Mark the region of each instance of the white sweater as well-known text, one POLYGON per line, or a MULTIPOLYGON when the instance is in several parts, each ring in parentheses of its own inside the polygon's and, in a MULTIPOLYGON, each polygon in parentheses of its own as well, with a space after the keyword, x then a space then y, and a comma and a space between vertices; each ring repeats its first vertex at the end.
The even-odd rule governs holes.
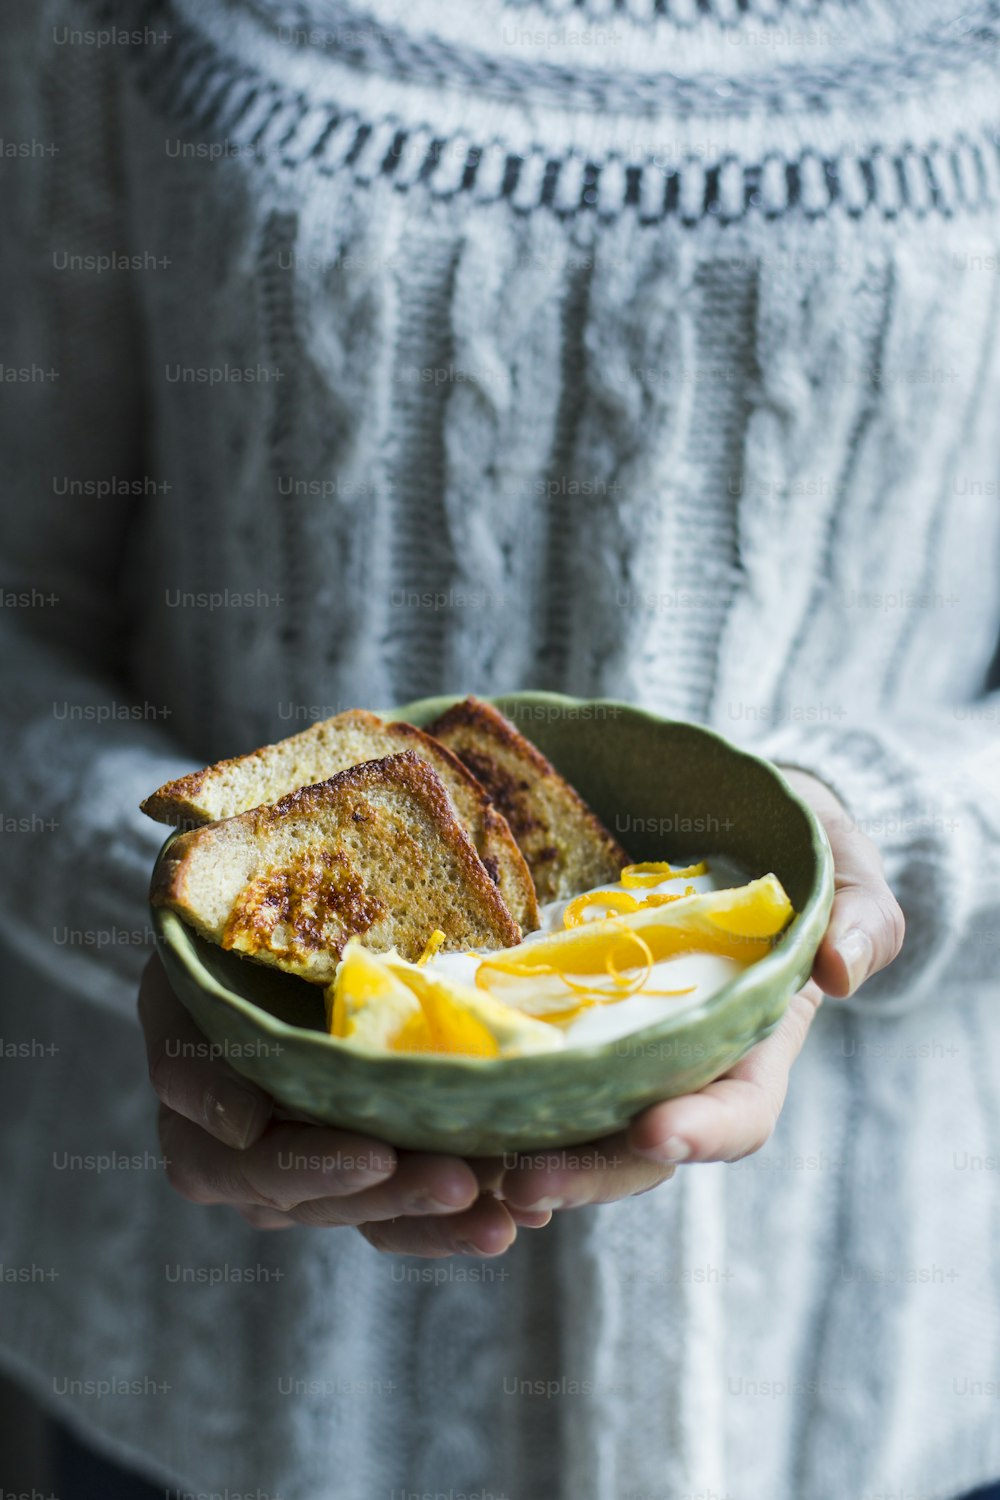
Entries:
POLYGON ((11 952, 1 1017, 0 1353, 10 1370, 99 1447, 186 1491, 361 1500, 421 1493, 589 1500, 937 1500, 1000 1475, 999 1117, 1000 706, 987 692, 1000 619, 1000 198, 999 5, 914 0, 375 0, 157 0, 118 7, 37 0, 10 19, 0 104, 5 225, 0 298, 4 475, 0 928, 11 952), (279 736, 344 707, 518 686, 612 695, 708 724, 827 780, 881 845, 909 925, 903 957, 849 1004, 825 1006, 813 1028, 773 1142, 741 1165, 683 1168, 664 1189, 620 1205, 565 1214, 493 1264, 382 1259, 350 1230, 270 1236, 172 1196, 161 1174, 132 998, 148 940, 145 881, 162 833, 135 811, 140 797, 172 774, 279 736))

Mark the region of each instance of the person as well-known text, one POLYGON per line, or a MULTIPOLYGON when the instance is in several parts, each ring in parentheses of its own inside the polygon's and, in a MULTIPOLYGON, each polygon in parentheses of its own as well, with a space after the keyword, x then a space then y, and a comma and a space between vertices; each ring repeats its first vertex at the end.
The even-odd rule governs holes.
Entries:
POLYGON ((997 29, 994 7, 745 0, 482 0, 473 11, 434 0, 150 0, 141 7, 45 0, 10 11, 0 116, 6 184, 2 335, 5 504, 2 801, 4 1268, 0 1358, 59 1423, 60 1494, 522 1495, 782 1500, 961 1495, 1000 1476, 997 1209, 998 694, 990 689, 999 620, 997 29), (774 1035, 702 1093, 652 1107, 613 1143, 495 1164, 364 1148, 365 1173, 343 1167, 339 1133, 275 1116, 271 1100, 210 1055, 149 958, 144 889, 161 834, 136 808, 164 780, 352 707, 531 686, 615 698, 712 725, 781 764, 826 822, 837 865, 837 898, 813 976, 774 1035), (158 1141, 133 1008, 144 964, 140 1010, 159 1109, 158 1141))

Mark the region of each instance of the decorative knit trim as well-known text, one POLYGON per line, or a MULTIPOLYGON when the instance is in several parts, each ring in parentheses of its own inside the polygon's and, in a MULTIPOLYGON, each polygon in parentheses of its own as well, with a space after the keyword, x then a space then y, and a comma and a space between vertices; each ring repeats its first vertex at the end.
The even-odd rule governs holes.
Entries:
POLYGON ((750 16, 767 23, 790 14, 797 19, 813 17, 823 9, 823 0, 507 0, 507 5, 536 10, 561 18, 578 13, 599 22, 621 18, 649 26, 665 21, 680 26, 693 26, 701 21, 711 21, 719 26, 738 26, 750 16))
POLYGON ((646 25, 667 22, 679 25, 692 25, 706 20, 722 26, 739 25, 750 15, 764 23, 772 22, 791 13, 793 19, 813 17, 822 11, 823 0, 505 0, 509 4, 521 9, 533 8, 559 18, 580 14, 598 22, 621 18, 646 25))
POLYGON ((249 8, 289 36, 302 38, 301 45, 320 48, 342 63, 373 73, 436 87, 459 87, 490 95, 542 104, 635 114, 658 108, 705 116, 727 115, 759 108, 782 114, 797 110, 818 111, 926 90, 943 77, 966 69, 974 59, 995 59, 1000 51, 1000 0, 987 0, 949 29, 936 28, 908 39, 904 52, 896 40, 853 55, 848 62, 797 67, 791 64, 743 76, 704 73, 685 76, 661 68, 648 72, 571 67, 547 61, 502 57, 430 34, 418 34, 384 24, 342 0, 244 0, 249 8))
MULTIPOLYGON (((823 13, 827 0, 502 0, 505 5, 516 11, 536 11, 562 21, 584 18, 599 25, 620 20, 631 25, 656 26, 665 24, 686 27, 706 22, 726 28, 741 25, 751 18, 765 25, 781 22, 810 21, 823 13)), ((329 10, 329 0, 301 0, 297 7, 300 14, 311 14, 314 22, 329 10)), ((275 11, 273 0, 261 0, 258 9, 275 11)), ((278 0, 287 11, 289 0, 278 0)))
MULTIPOLYGON (((421 185, 436 199, 468 198, 473 204, 506 200, 518 214, 545 208, 564 221, 591 214, 606 222, 630 210, 646 225, 672 219, 689 228, 709 218, 727 226, 757 215, 773 220, 795 211, 806 219, 822 218, 837 208, 854 220, 870 213, 891 220, 906 212, 919 217, 980 211, 1000 204, 1000 127, 972 136, 964 132, 919 147, 906 143, 891 152, 876 144, 863 154, 821 154, 808 147, 790 158, 773 151, 757 162, 746 163, 730 153, 711 164, 693 155, 669 170, 652 160, 629 160, 614 152, 594 161, 572 152, 553 155, 540 145, 518 154, 496 139, 477 141, 461 133, 445 139, 427 125, 404 124, 397 116, 366 117, 356 111, 341 112, 333 103, 312 101, 222 54, 214 44, 171 14, 171 42, 151 49, 136 48, 140 86, 155 106, 185 129, 211 133, 229 155, 260 155, 290 170, 308 164, 327 175, 349 170, 359 184, 382 178, 402 192, 421 185)), ((163 0, 155 0, 150 9, 163 10, 163 0)))

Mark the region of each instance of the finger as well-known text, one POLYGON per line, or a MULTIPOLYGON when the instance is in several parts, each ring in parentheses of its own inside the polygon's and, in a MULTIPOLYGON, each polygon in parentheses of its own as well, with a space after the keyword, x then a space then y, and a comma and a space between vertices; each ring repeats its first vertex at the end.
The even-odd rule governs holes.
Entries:
POLYGON ((881 857, 874 843, 857 829, 843 827, 841 819, 833 819, 828 827, 835 868, 835 895, 828 928, 816 956, 813 976, 823 991, 841 999, 855 992, 866 979, 893 961, 902 947, 905 930, 904 915, 885 879, 881 857))
POLYGON ((213 1048, 173 993, 159 958, 155 954, 147 965, 141 981, 138 1008, 146 1042, 150 1081, 161 1102, 232 1148, 243 1149, 261 1137, 270 1119, 273 1104, 269 1095, 236 1073, 225 1061, 214 1055, 213 1048))
POLYGON ((672 1165, 637 1157, 630 1148, 627 1133, 623 1132, 594 1143, 561 1151, 543 1152, 521 1158, 505 1172, 501 1188, 503 1202, 513 1208, 539 1213, 613 1201, 647 1191, 669 1179, 674 1169, 672 1165))
POLYGON ((249 1205, 234 1205, 235 1211, 253 1227, 268 1231, 295 1228, 295 1221, 285 1214, 249 1205))
POLYGON ((272 1126, 265 1136, 244 1151, 229 1148, 181 1115, 160 1106, 160 1137, 170 1183, 185 1198, 198 1203, 250 1204, 283 1212, 307 1199, 350 1196, 386 1179, 395 1171, 395 1152, 383 1143, 346 1132, 292 1124, 272 1126))
POLYGON ((458 1254, 490 1258, 503 1254, 516 1239, 517 1229, 504 1204, 489 1196, 483 1196, 464 1213, 444 1218, 398 1218, 383 1222, 362 1224, 358 1227, 364 1237, 374 1248, 383 1252, 437 1258, 458 1254))
POLYGON ((652 1106, 634 1119, 627 1134, 632 1150, 654 1161, 734 1161, 759 1149, 770 1138, 785 1098, 790 1067, 800 1051, 823 994, 812 981, 793 998, 776 1031, 750 1051, 729 1073, 700 1091, 652 1106))
POLYGON ((553 1215, 551 1210, 541 1211, 533 1211, 520 1209, 510 1204, 504 1204, 513 1221, 518 1228, 535 1229, 540 1229, 545 1227, 551 1222, 553 1215))
MULTIPOLYGON (((505 1158, 501 1157, 470 1159, 468 1163, 475 1173, 482 1193, 490 1193, 503 1201, 502 1182, 505 1169, 505 1158)), ((552 1210, 536 1211, 524 1210, 508 1204, 506 1206, 514 1222, 519 1228, 538 1229, 545 1227, 552 1219, 552 1210)), ((512 1161, 517 1159, 515 1154, 512 1161)))
POLYGON ((313 1227, 387 1221, 399 1217, 446 1216, 471 1207, 477 1200, 479 1189, 474 1175, 466 1163, 456 1158, 413 1153, 402 1155, 392 1180, 347 1197, 317 1198, 301 1202, 288 1210, 296 1222, 313 1227))
POLYGON ((827 931, 818 950, 812 976, 823 992, 842 999, 853 993, 866 979, 889 964, 898 955, 904 939, 905 923, 901 908, 886 881, 881 854, 873 840, 861 830, 831 790, 811 775, 788 769, 784 774, 819 816, 829 839, 834 862, 835 896, 827 931))

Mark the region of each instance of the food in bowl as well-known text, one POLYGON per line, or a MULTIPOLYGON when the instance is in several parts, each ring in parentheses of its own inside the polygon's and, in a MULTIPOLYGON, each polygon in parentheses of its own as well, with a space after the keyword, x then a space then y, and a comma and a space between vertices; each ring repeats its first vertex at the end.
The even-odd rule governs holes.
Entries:
POLYGON ((201 825, 177 837, 157 865, 151 896, 154 905, 172 909, 203 938, 246 959, 278 968, 325 989, 329 1034, 347 1047, 467 1057, 509 1058, 585 1044, 644 1028, 685 1003, 702 1003, 770 949, 794 915, 788 896, 773 873, 752 882, 721 856, 674 867, 664 860, 635 863, 574 789, 517 728, 492 706, 467 698, 421 729, 356 709, 240 759, 224 761, 159 789, 142 805, 153 817, 201 825))
POLYGON ((435 933, 417 964, 404 961, 398 953, 372 954, 352 939, 326 996, 330 1034, 351 1046, 384 1048, 399 1053, 418 1052, 499 1058, 607 1041, 656 1023, 672 1010, 702 1003, 769 951, 794 914, 786 893, 774 875, 744 884, 726 885, 734 873, 721 858, 674 870, 665 861, 624 868, 621 881, 542 908, 543 928, 516 947, 494 952, 439 952, 443 932, 435 933))
MULTIPOLYGON (((151 917, 170 984, 217 1053, 288 1109, 329 1125, 377 1137, 400 1148, 474 1156, 566 1146, 614 1133, 650 1103, 697 1090, 722 1074, 777 1026, 792 995, 805 983, 829 916, 833 893, 832 856, 820 822, 773 765, 702 726, 606 699, 588 700, 535 691, 507 694, 491 703, 529 739, 623 846, 629 862, 670 858, 689 866, 708 852, 712 874, 723 883, 712 850, 734 865, 723 884, 735 886, 772 870, 780 879, 796 914, 769 952, 699 1002, 695 996, 663 1001, 661 1018, 629 1034, 511 1056, 398 1052, 383 1046, 351 1046, 330 1035, 322 986, 206 940, 169 905, 154 905, 151 917)), ((381 718, 427 729, 457 704, 456 697, 438 697, 385 710, 381 718)), ((551 828, 557 859, 588 831, 580 817, 551 828)), ((624 1007, 602 1005, 574 1024, 609 1024, 624 1007)), ((589 885, 616 883, 623 865, 618 859, 589 885)), ((168 863, 180 834, 171 834, 157 862, 168 863)), ((203 809, 191 822, 210 821, 216 810, 203 809)), ((551 808, 537 802, 538 819, 554 816, 551 808)))

